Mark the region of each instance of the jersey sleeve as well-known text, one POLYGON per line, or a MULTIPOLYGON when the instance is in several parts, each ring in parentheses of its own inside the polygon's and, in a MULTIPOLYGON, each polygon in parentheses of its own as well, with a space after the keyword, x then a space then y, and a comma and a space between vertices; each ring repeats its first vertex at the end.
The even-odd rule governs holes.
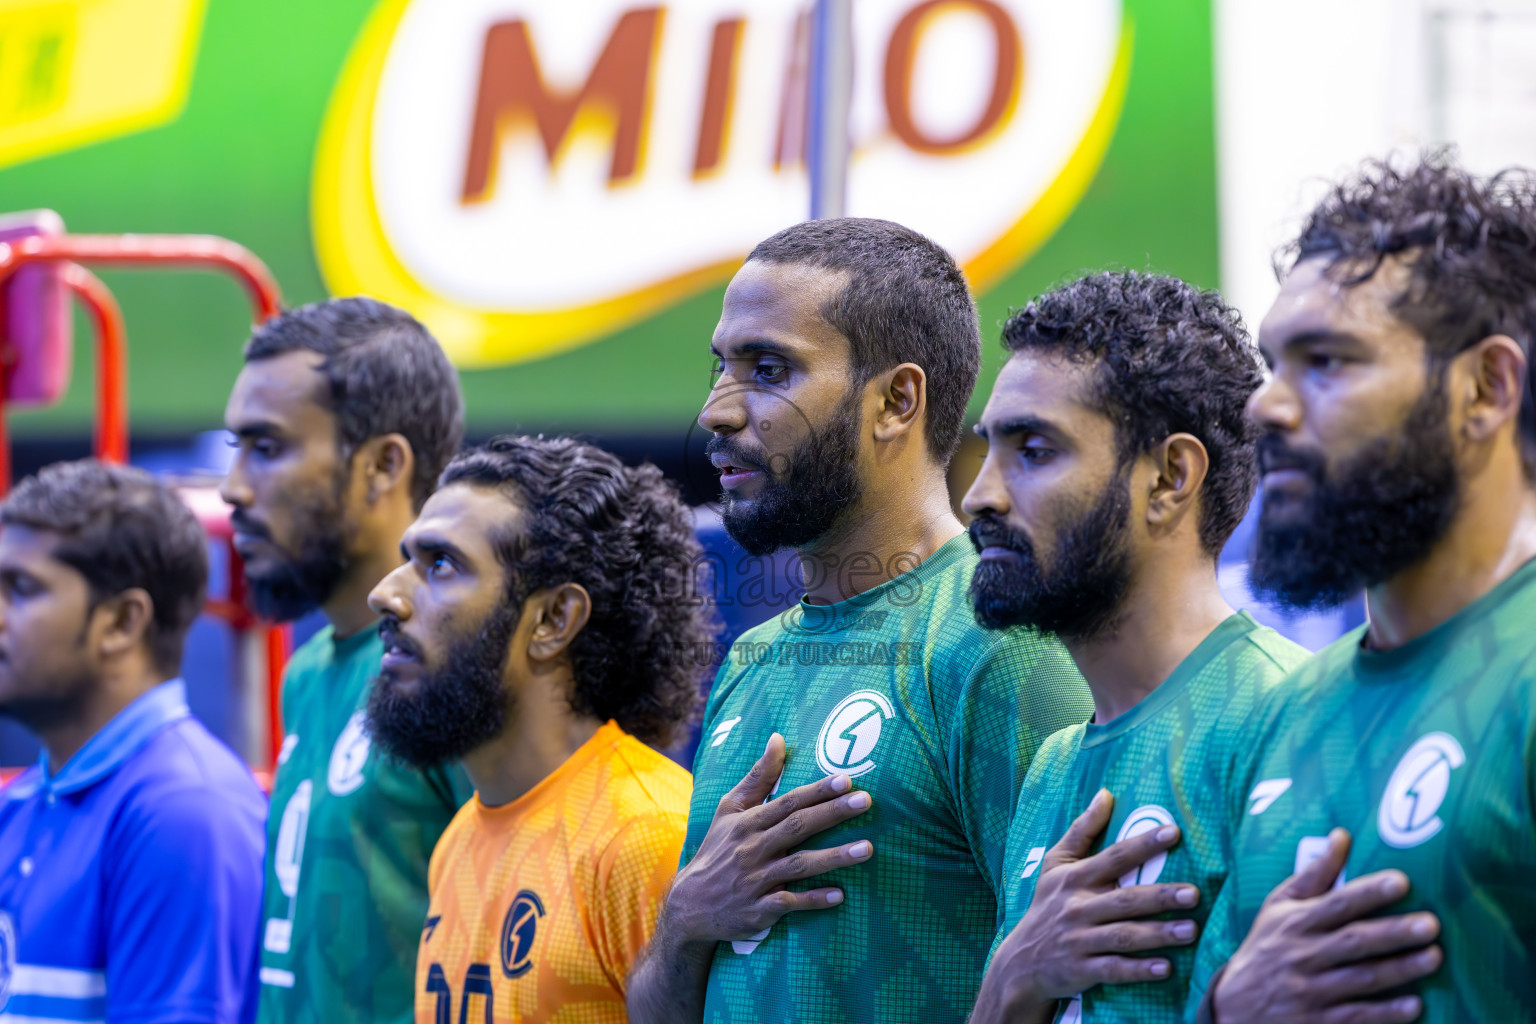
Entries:
POLYGON ((687 822, 683 814, 659 812, 630 821, 609 843, 599 858, 592 901, 596 918, 594 931, 598 958, 612 983, 620 992, 626 992, 629 973, 653 934, 657 917, 678 865, 687 822))
POLYGON ((261 910, 264 840, 257 793, 249 794, 249 804, 213 786, 146 793, 117 823, 110 838, 112 870, 106 882, 107 972, 107 1018, 117 1024, 234 1024, 255 1000, 256 942, 261 910))
POLYGON ((947 770, 962 829, 979 867, 996 895, 1003 892, 1002 875, 1007 835, 1021 787, 1035 754, 1044 739, 1062 728, 1088 720, 1093 710, 1087 689, 1066 651, 1055 640, 1015 628, 1000 635, 967 676, 952 713, 947 756, 947 770))

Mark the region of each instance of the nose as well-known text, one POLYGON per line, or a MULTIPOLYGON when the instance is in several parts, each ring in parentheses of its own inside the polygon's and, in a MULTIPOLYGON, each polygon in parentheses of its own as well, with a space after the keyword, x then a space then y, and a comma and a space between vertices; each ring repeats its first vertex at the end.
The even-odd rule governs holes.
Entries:
POLYGON ((1302 416, 1301 402, 1295 390, 1277 375, 1269 378, 1250 398, 1247 404, 1247 415, 1260 429, 1291 433, 1300 427, 1302 416))
POLYGON ((980 471, 963 498, 962 509, 973 518, 984 513, 990 513, 1000 517, 1006 516, 1010 510, 1010 503, 1006 488, 1003 484, 1002 474, 990 449, 980 471))
POLYGON ((369 593, 368 602, 369 608, 376 614, 382 616, 387 615, 399 621, 404 621, 410 618, 412 608, 406 596, 406 589, 404 575, 412 570, 412 565, 408 562, 392 571, 369 593))
POLYGON ((221 498, 227 503, 238 508, 247 508, 252 504, 253 494, 245 473, 245 457, 243 452, 237 452, 228 472, 220 484, 219 491, 221 498))
POLYGON ((732 382, 727 376, 721 376, 712 389, 707 400, 698 417, 697 421, 702 428, 712 433, 733 433, 744 428, 748 421, 745 399, 747 389, 732 382))

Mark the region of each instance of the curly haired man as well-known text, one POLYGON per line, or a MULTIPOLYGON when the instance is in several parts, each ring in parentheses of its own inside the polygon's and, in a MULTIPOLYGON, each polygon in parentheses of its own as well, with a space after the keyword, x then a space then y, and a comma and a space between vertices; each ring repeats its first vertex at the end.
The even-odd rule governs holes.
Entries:
POLYGON ((683 844, 691 785, 689 773, 646 744, 666 747, 695 713, 712 638, 709 613, 688 584, 701 556, 687 508, 654 466, 627 468, 611 455, 568 438, 505 437, 454 458, 401 544, 407 562, 377 585, 369 601, 383 621, 384 656, 368 705, 369 730, 386 750, 422 769, 461 759, 477 794, 455 817, 433 854, 429 875, 430 903, 417 957, 416 1020, 428 1024, 451 1020, 545 1021, 557 1018, 623 1022, 626 976, 649 937, 683 844))

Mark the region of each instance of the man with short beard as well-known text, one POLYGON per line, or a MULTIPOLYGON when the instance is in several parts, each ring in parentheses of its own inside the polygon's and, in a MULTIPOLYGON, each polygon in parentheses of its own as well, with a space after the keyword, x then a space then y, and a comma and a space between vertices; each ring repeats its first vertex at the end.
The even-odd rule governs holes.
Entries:
POLYGON ((1184 1018, 1197 929, 1226 878, 1224 850, 1236 819, 1226 806, 1227 784, 1253 745, 1246 728, 1259 699, 1306 659, 1308 652, 1230 608, 1216 585, 1219 553, 1247 509, 1255 485, 1254 432, 1244 417, 1245 405, 1262 380, 1262 366, 1237 313, 1218 297, 1172 278, 1128 271, 1090 275, 1038 298, 1007 320, 1002 336, 1009 355, 976 431, 988 441, 988 456, 965 500, 972 538, 982 557, 970 589, 978 618, 993 629, 1022 624, 1057 632, 1088 684, 1096 706, 1092 720, 1060 731, 1041 744, 1024 782, 1006 846, 1004 923, 971 1020, 978 1023, 1060 1020, 1179 1022, 1184 1018))
POLYGON ((806 593, 798 607, 744 635, 719 673, 705 712, 684 861, 630 993, 631 1019, 659 1024, 687 1022, 960 1022, 966 1019, 996 923, 1003 845, 1018 786, 1040 739, 1091 710, 1083 683, 1057 642, 1025 628, 989 633, 975 622, 966 592, 977 559, 950 505, 945 476, 981 361, 976 312, 960 270, 944 250, 917 233, 886 221, 843 219, 802 223, 759 244, 729 285, 711 347, 719 376, 699 419, 724 488, 723 523, 753 556, 792 546, 801 557, 806 593))
POLYGON ((1294 260, 1259 334, 1274 375, 1250 405, 1259 427, 1264 496, 1252 573, 1255 587, 1299 608, 1328 605, 1364 587, 1369 621, 1320 653, 1267 712, 1258 756, 1231 796, 1251 801, 1235 839, 1231 876, 1198 951, 1195 999, 1219 1021, 1499 1021, 1529 1019, 1536 993, 1536 827, 1530 803, 1536 764, 1536 412, 1529 361, 1536 314, 1536 179, 1524 171, 1476 180, 1439 154, 1406 169, 1375 163, 1332 191, 1312 213, 1293 249, 1294 260))
POLYGON ((428 910, 417 965, 416 1020, 421 1024, 455 1020, 625 1022, 625 978, 648 938, 682 846, 691 782, 687 772, 647 744, 666 747, 684 731, 696 707, 712 645, 709 613, 690 585, 702 555, 687 507, 654 466, 627 469, 612 455, 570 439, 508 437, 456 457, 401 544, 408 561, 375 588, 369 603, 383 617, 384 658, 368 704, 369 729, 385 749, 423 770, 462 759, 477 794, 454 819, 432 856, 428 910))
POLYGON ((412 1018, 415 949, 425 909, 427 858, 470 789, 461 769, 420 771, 371 753, 362 711, 383 650, 367 595, 400 561, 399 542, 462 437, 462 405, 455 373, 434 338, 408 314, 370 299, 347 297, 286 312, 257 329, 245 347, 245 363, 228 402, 225 420, 239 447, 221 493, 232 506, 235 540, 258 613, 287 621, 319 608, 329 624, 294 654, 285 674, 282 699, 283 741, 273 784, 260 958, 260 1024, 331 1024, 350 1021, 402 1024, 412 1018))

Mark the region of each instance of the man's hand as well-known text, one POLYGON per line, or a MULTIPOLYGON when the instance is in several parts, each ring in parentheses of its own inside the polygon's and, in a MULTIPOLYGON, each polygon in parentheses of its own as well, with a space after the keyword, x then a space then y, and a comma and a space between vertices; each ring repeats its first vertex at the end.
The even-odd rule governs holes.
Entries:
POLYGON ((1393 1024, 1415 1020, 1423 1008, 1417 995, 1375 1000, 1364 998, 1432 974, 1442 964, 1439 945, 1430 945, 1440 932, 1437 916, 1426 912, 1371 919, 1367 917, 1404 897, 1410 888, 1406 874, 1393 870, 1377 872, 1332 889, 1347 859, 1351 840, 1347 831, 1336 828, 1329 836, 1326 852, 1273 890, 1263 904, 1245 940, 1219 976, 1210 996, 1218 1024, 1241 1024, 1252 1021, 1322 1024, 1393 1024))
POLYGON ((852 792, 851 778, 838 774, 798 788, 765 803, 784 769, 784 739, 775 732, 764 753, 745 778, 721 799, 708 831, 693 858, 678 873, 658 920, 656 935, 631 978, 627 1003, 631 1021, 637 1024, 681 1024, 702 1019, 702 1001, 710 963, 718 942, 758 937, 788 912, 831 908, 842 902, 843 892, 835 887, 821 887, 795 893, 787 884, 870 859, 873 847, 866 839, 829 849, 792 851, 825 830, 867 812, 873 800, 867 792, 852 792))
POLYGON ((1048 1021, 1059 999, 1070 997, 1099 984, 1121 984, 1166 979, 1172 967, 1168 959, 1131 957, 1126 954, 1192 943, 1196 930, 1193 920, 1155 921, 1137 920, 1160 912, 1187 910, 1199 901, 1199 889, 1189 884, 1168 883, 1118 888, 1120 877, 1178 842, 1178 828, 1170 825, 1117 843, 1090 857, 1088 852, 1110 822, 1114 798, 1102 789, 1043 860, 1034 896, 1026 915, 1000 945, 985 977, 971 1021, 976 1023, 1048 1021))

